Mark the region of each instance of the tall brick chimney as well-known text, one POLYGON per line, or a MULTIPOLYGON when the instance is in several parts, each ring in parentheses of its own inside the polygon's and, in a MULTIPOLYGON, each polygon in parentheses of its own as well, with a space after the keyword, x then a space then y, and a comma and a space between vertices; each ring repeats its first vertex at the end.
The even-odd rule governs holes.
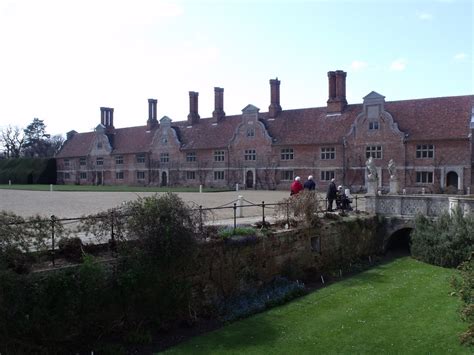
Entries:
POLYGON ((157 118, 157 99, 148 99, 148 110, 149 116, 147 122, 147 131, 149 131, 155 128, 159 125, 157 118))
POLYGON ((198 97, 199 93, 197 92, 190 91, 189 93, 190 105, 190 111, 187 118, 188 118, 188 124, 192 125, 199 122, 200 117, 198 113, 198 97))
POLYGON ((341 70, 335 71, 328 71, 328 77, 329 97, 327 103, 327 113, 341 113, 347 105, 346 94, 346 79, 347 73, 341 70))
POLYGON ((105 133, 109 139, 109 140, 111 147, 115 147, 114 146, 115 128, 113 123, 113 119, 114 109, 112 108, 104 107, 100 107, 101 115, 101 123, 105 128, 105 133))
POLYGON ((280 82, 277 77, 276 79, 271 79, 270 81, 271 93, 271 103, 269 107, 269 116, 270 118, 274 118, 278 116, 278 115, 282 110, 280 103, 280 82))
POLYGON ((214 89, 215 97, 215 106, 214 110, 212 114, 213 116, 214 122, 218 122, 224 118, 225 117, 225 113, 223 109, 224 105, 224 89, 219 87, 215 87, 214 89))

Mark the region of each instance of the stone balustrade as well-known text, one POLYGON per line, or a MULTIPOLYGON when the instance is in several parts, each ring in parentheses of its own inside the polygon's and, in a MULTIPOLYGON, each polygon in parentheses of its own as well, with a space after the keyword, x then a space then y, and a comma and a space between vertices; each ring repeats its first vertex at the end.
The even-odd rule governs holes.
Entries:
POLYGON ((458 207, 460 208, 464 215, 466 215, 474 213, 474 196, 459 196, 437 195, 425 195, 366 195, 366 211, 370 213, 375 213, 384 215, 399 216, 406 218, 413 218, 418 214, 422 214, 428 217, 436 217, 445 212, 451 211, 458 207))

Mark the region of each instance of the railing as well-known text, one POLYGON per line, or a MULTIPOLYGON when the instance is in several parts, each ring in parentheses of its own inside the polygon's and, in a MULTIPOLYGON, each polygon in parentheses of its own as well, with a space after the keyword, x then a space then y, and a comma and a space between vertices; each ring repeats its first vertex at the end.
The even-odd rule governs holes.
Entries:
MULTIPOLYGON (((16 245, 24 252, 41 252, 49 254, 52 265, 56 266, 56 253, 58 249, 57 241, 72 236, 78 237, 83 241, 88 241, 92 244, 98 245, 107 243, 110 249, 114 250, 117 243, 117 232, 122 237, 118 229, 120 220, 131 216, 113 211, 84 217, 66 218, 58 218, 53 215, 49 218, 36 217, 31 219, 16 221, 0 224, 0 248, 9 242, 6 238, 2 246, 2 237, 11 234, 13 242, 9 245, 16 245), (80 226, 92 220, 98 220, 102 222, 102 228, 97 235, 80 226), (14 229, 20 226, 25 226, 22 228, 14 229), (93 233, 92 239, 88 236, 93 233)), ((199 213, 197 229, 202 233, 205 225, 212 225, 216 221, 207 221, 208 215, 220 211, 230 210, 233 215, 230 219, 235 232, 238 220, 244 220, 243 211, 253 211, 254 216, 246 216, 257 220, 262 226, 268 225, 269 212, 273 211, 275 216, 279 211, 279 215, 289 226, 291 219, 291 204, 297 200, 288 199, 284 202, 274 203, 254 203, 243 198, 238 199, 217 207, 200 207, 191 209, 199 213)), ((320 213, 326 212, 327 199, 315 197, 314 201, 316 208, 313 212, 320 213)), ((353 196, 352 201, 354 210, 358 212, 358 196, 353 196)))

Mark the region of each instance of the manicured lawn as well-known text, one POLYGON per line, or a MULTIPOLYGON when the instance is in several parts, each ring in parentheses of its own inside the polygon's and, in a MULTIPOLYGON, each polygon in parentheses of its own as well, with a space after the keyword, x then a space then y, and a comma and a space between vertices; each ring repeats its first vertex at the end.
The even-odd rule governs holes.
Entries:
POLYGON ((377 267, 353 277, 319 290, 285 305, 234 323, 214 332, 193 339, 167 351, 172 354, 381 354, 472 354, 474 350, 459 345, 458 334, 468 326, 460 320, 458 310, 459 302, 457 296, 449 296, 452 291, 448 279, 457 271, 424 264, 406 256, 377 267))
MULTIPOLYGON (((151 187, 129 186, 106 186, 84 185, 53 185, 53 191, 82 191, 105 192, 199 192, 199 188, 193 187, 151 187)), ((10 186, 7 184, 0 184, 0 189, 22 190, 43 191, 50 191, 50 185, 30 184, 25 185, 15 184, 10 186)), ((229 191, 223 189, 203 188, 203 192, 210 192, 229 191)))

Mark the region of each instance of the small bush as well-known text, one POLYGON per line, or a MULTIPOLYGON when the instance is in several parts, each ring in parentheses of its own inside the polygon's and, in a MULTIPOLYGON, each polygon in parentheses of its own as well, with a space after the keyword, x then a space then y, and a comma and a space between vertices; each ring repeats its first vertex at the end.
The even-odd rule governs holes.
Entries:
POLYGON ((281 218, 293 218, 309 227, 314 227, 319 226, 320 222, 317 213, 321 211, 325 210, 325 200, 318 197, 317 193, 313 191, 306 191, 306 190, 281 201, 279 205, 275 208, 276 215, 281 218))
POLYGON ((70 238, 64 238, 59 241, 58 246, 60 254, 67 260, 71 262, 79 262, 82 260, 83 252, 83 243, 79 237, 74 237, 70 238))
POLYGON ((474 252, 468 260, 459 266, 461 276, 453 278, 451 282, 458 295, 463 303, 463 306, 461 310, 461 315, 462 319, 468 322, 468 329, 460 335, 461 344, 474 345, 474 252))
POLYGON ((446 213, 442 215, 436 220, 430 220, 422 215, 417 216, 415 220, 415 227, 411 235, 411 252, 414 257, 430 264, 446 267, 456 267, 468 258, 474 250, 474 217, 470 216, 464 217, 461 210, 458 208, 450 215, 446 213))

